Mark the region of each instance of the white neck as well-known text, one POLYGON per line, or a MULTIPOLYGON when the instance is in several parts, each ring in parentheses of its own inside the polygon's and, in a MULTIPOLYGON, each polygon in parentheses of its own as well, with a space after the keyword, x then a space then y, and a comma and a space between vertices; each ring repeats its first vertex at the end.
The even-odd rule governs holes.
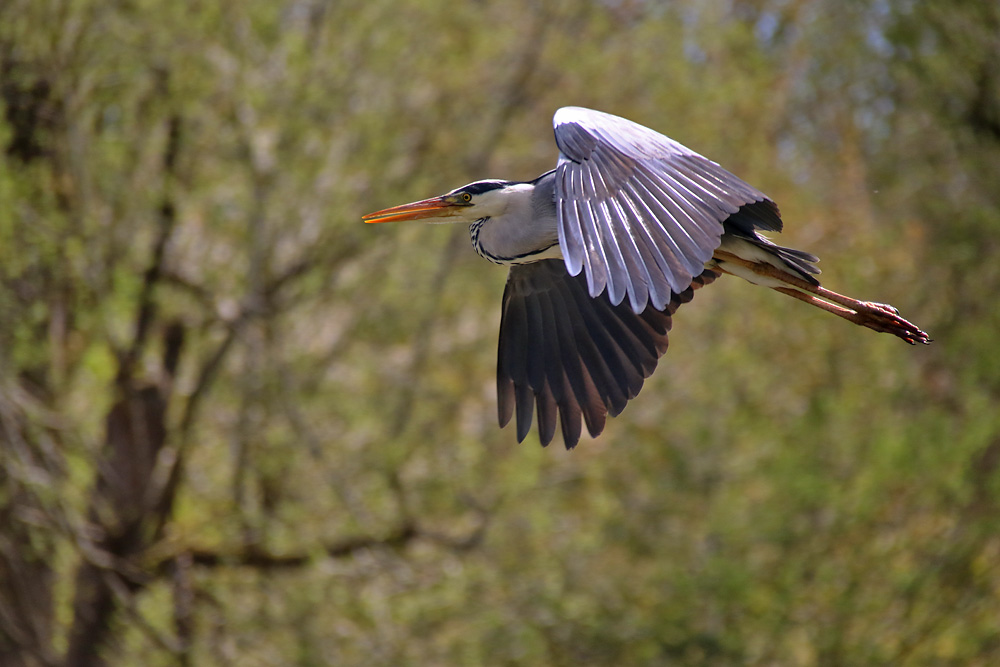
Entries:
POLYGON ((484 217, 470 225, 470 235, 477 252, 490 261, 500 264, 516 264, 561 257, 558 242, 556 211, 552 197, 552 185, 547 180, 537 184, 525 183, 515 184, 499 190, 482 205, 484 217))

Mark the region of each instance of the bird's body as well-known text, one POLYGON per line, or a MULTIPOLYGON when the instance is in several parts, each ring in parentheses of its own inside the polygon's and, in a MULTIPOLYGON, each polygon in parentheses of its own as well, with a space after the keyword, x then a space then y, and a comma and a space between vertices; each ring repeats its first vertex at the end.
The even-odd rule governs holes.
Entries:
POLYGON ((893 334, 910 343, 930 341, 925 332, 901 318, 893 307, 852 299, 822 288, 816 278, 815 255, 775 245, 757 231, 782 231, 778 207, 762 193, 709 160, 661 134, 621 118, 583 108, 561 108, 553 118, 560 155, 557 168, 527 182, 488 180, 474 182, 438 197, 365 215, 366 222, 421 219, 431 222, 467 222, 475 252, 491 262, 511 267, 503 301, 498 360, 498 405, 501 427, 516 413, 519 442, 527 435, 536 408, 542 445, 550 443, 559 419, 567 449, 578 443, 583 418, 592 437, 602 432, 607 414, 617 415, 637 393, 666 349, 672 313, 698 289, 725 272, 796 297, 863 326, 893 334))

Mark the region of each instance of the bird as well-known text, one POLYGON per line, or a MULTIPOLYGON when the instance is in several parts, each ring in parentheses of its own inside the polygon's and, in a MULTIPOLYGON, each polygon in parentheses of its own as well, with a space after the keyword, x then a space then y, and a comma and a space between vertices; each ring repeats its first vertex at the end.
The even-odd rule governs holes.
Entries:
POLYGON ((664 135, 630 120, 600 111, 571 106, 558 109, 552 119, 558 155, 557 167, 527 182, 490 179, 473 182, 442 195, 362 215, 364 223, 416 220, 432 223, 467 223, 475 252, 492 263, 509 267, 502 303, 497 362, 497 405, 500 428, 507 426, 515 412, 518 443, 529 434, 535 414, 540 444, 551 444, 558 421, 566 449, 576 447, 585 424, 592 438, 603 433, 608 416, 618 416, 638 393, 666 350, 674 312, 698 290, 727 273, 798 299, 859 325, 893 335, 911 344, 930 344, 930 337, 889 305, 850 298, 820 286, 816 255, 775 244, 760 232, 782 232, 783 225, 778 207, 770 198, 716 163, 664 135))

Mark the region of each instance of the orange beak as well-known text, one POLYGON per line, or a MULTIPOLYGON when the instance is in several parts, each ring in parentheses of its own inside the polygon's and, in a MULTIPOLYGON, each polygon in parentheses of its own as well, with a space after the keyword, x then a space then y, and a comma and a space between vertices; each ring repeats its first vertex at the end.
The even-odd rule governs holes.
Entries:
POLYGON ((462 206, 443 196, 439 196, 382 210, 362 216, 365 223, 377 223, 424 219, 431 218, 443 218, 456 215, 462 206))

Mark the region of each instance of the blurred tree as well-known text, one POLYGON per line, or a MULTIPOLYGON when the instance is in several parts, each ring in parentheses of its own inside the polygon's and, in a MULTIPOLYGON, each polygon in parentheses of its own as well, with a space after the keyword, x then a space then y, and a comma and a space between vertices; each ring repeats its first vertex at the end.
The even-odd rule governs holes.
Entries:
POLYGON ((987 0, 941 4, 816 0, 475 3, 293 0, 234 3, 9 0, 0 4, 0 350, 0 665, 164 664, 993 664, 999 651, 997 586, 1000 362, 992 341, 1000 316, 991 299, 1000 282, 992 257, 1000 224, 999 8, 987 0), (671 353, 623 418, 571 453, 514 445, 512 433, 495 429, 492 369, 503 276, 470 253, 464 228, 364 228, 359 214, 490 176, 530 178, 555 163, 548 117, 563 104, 588 104, 658 128, 757 184, 781 204, 791 244, 822 253, 830 287, 898 304, 939 339, 929 350, 911 350, 730 280, 702 291, 675 322, 671 353))

